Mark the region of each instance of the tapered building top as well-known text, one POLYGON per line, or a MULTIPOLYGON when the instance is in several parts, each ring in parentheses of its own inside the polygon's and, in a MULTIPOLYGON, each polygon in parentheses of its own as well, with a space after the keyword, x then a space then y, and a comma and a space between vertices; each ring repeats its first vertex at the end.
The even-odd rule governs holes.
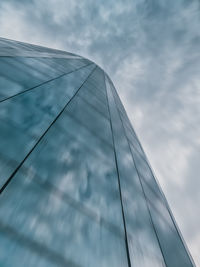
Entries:
POLYGON ((0 164, 1 168, 0 185, 0 266, 29 267, 57 266, 88 267, 192 267, 194 264, 185 245, 166 200, 155 179, 147 159, 129 120, 112 82, 105 72, 93 62, 76 55, 62 51, 0 38, 0 164))

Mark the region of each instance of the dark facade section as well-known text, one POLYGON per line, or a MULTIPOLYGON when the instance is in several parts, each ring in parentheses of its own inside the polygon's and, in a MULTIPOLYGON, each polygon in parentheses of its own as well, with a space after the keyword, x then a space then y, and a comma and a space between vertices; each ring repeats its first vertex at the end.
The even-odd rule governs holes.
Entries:
POLYGON ((59 50, 41 47, 0 38, 0 164, 1 168, 0 187, 0 266, 6 267, 15 266, 34 266, 120 267, 190 267, 194 265, 177 227, 166 200, 155 179, 142 148, 127 116, 123 106, 111 81, 101 68, 92 62, 79 56, 59 50))

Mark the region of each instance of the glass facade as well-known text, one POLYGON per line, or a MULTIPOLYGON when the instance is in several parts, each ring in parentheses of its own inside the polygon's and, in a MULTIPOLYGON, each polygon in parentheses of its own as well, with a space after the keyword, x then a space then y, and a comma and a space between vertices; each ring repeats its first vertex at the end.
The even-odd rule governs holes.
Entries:
POLYGON ((156 181, 143 150, 128 118, 111 80, 103 70, 94 63, 79 56, 62 51, 0 38, 0 164, 1 168, 0 191, 0 266, 34 266, 108 267, 112 266, 119 267, 190 267, 194 264, 184 243, 165 198, 156 181))

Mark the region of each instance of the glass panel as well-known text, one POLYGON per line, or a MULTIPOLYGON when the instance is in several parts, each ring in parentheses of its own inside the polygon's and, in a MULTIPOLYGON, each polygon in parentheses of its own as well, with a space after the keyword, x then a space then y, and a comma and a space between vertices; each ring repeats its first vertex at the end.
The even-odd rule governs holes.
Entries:
MULTIPOLYGON (((104 142, 112 147, 112 141, 110 128, 110 124, 108 120, 98 112, 90 105, 89 105, 78 96, 80 94, 77 94, 76 99, 76 101, 70 103, 67 109, 68 114, 81 124, 88 128, 92 133, 102 139, 104 142), (81 111, 84 110, 84 112, 81 111)), ((84 93, 84 87, 82 89, 84 93)), ((89 83, 88 86, 90 86, 89 83)))
POLYGON ((53 77, 56 77, 64 73, 50 67, 49 65, 44 63, 42 59, 38 60, 37 60, 33 58, 29 58, 15 57, 16 58, 8 57, 1 57, 0 60, 0 75, 5 79, 3 84, 0 85, 1 94, 3 93, 9 95, 6 90, 14 90, 15 93, 15 83, 17 86, 21 86, 22 89, 20 91, 23 89, 27 89, 39 84, 44 81, 48 80, 53 77), (6 85, 6 81, 10 82, 7 87, 6 85))
POLYGON ((165 203, 164 203, 162 198, 161 198, 156 194, 152 190, 144 180, 143 182, 143 186, 146 195, 148 199, 150 211, 152 215, 155 226, 162 248, 165 257, 168 264, 167 266, 181 266, 192 266, 186 250, 179 235, 170 215, 165 203), (169 260, 169 255, 171 255, 173 250, 173 254, 169 260))
POLYGON ((91 76, 87 84, 87 86, 84 86, 84 90, 80 90, 79 95, 83 99, 99 112, 101 114, 107 118, 108 120, 109 118, 109 116, 107 102, 105 91, 105 85, 103 72, 101 70, 97 69, 91 76), (100 80, 98 84, 96 83, 95 85, 95 79, 100 80), (90 82, 93 81, 94 79, 94 82, 90 82))
POLYGON ((154 203, 155 207, 158 205, 165 205, 163 206, 165 211, 166 211, 168 215, 166 217, 164 216, 166 221, 170 224, 169 225, 174 228, 174 226, 172 222, 170 217, 169 216, 166 206, 166 204, 165 200, 161 194, 160 193, 156 193, 149 185, 144 179, 141 179, 145 193, 145 194, 147 198, 150 202, 154 203))
POLYGON ((83 59, 72 59, 60 58, 56 58, 48 59, 44 58, 44 61, 49 60, 53 61, 54 65, 56 62, 56 66, 54 67, 58 68, 56 67, 61 67, 63 72, 65 73, 72 70, 79 68, 86 65, 90 64, 92 63, 87 60, 83 59))
POLYGON ((22 171, 19 172, 0 197, 0 225, 3 232, 0 239, 0 248, 1 252, 0 261, 1 266, 49 266, 49 260, 53 266, 82 266, 86 267, 91 266, 103 267, 112 266, 124 266, 124 262, 126 261, 125 254, 124 242, 123 238, 118 235, 114 234, 106 228, 99 222, 94 220, 82 212, 79 212, 68 200, 63 194, 53 189, 41 184, 39 180, 33 177, 30 170, 29 174, 22 171))
POLYGON ((137 138, 134 134, 132 130, 131 132, 130 129, 128 129, 124 121, 123 122, 123 123, 127 137, 129 140, 129 141, 137 152, 141 154, 140 155, 144 158, 145 158, 145 156, 141 148, 137 138))
POLYGON ((115 89, 114 90, 114 86, 111 80, 110 81, 111 89, 113 96, 114 97, 117 108, 119 109, 121 113, 123 113, 126 118, 126 112, 123 105, 122 104, 120 99, 115 89))
MULTIPOLYGON (((97 267, 118 266, 127 266, 127 259, 125 247, 124 234, 116 170, 113 149, 108 139, 105 143, 106 138, 111 138, 111 129, 102 123, 99 113, 95 111, 88 112, 88 105, 79 104, 80 98, 77 94, 66 109, 50 129, 28 158, 0 197, 0 225, 9 230, 4 232, 4 239, 0 239, 0 251, 6 238, 9 245, 10 233, 15 241, 11 247, 2 251, 8 255, 12 253, 12 257, 19 263, 18 253, 22 254, 23 249, 31 252, 25 252, 24 266, 31 261, 32 267, 38 261, 37 266, 48 266, 49 254, 56 266, 93 266, 97 267), (87 121, 90 121, 91 127, 86 127, 76 119, 79 115, 68 113, 72 106, 76 107, 74 111, 87 121), (97 120, 102 127, 108 129, 100 133, 101 138, 93 134, 91 128, 95 131, 97 120), (28 244, 35 244, 34 248, 28 244)), ((84 90, 90 85, 89 80, 80 90, 84 90)), ((8 259, 2 256, 2 264, 8 259)), ((101 116, 104 121, 109 121, 101 116)))
POLYGON ((0 163, 1 173, 0 188, 11 177, 10 182, 0 196, 0 266, 8 267, 13 266, 61 266, 88 267, 129 266, 127 255, 130 255, 131 266, 137 267, 186 267, 193 266, 179 234, 167 208, 165 199, 159 188, 123 106, 111 81, 106 77, 106 90, 104 72, 89 61, 67 52, 0 38, 0 140, 0 163))
POLYGON ((81 100, 81 98, 77 96, 76 99, 76 104, 75 102, 71 103, 70 104, 67 110, 71 117, 72 117, 82 125, 83 125, 89 129, 93 134, 97 136, 104 141, 104 142, 112 147, 111 136, 109 121, 98 112, 94 109, 81 100), (82 108, 86 109, 84 113, 82 113, 82 108))
MULTIPOLYGON (((0 266, 6 267, 17 266, 39 267, 46 266, 50 267, 61 266, 66 266, 68 262, 65 259, 63 260, 62 256, 57 254, 51 250, 46 247, 41 245, 39 242, 35 242, 31 239, 21 233, 11 225, 5 224, 0 220, 0 230, 1 228, 0 237, 0 247, 1 251, 0 256, 0 266)), ((74 266, 76 265, 71 265, 71 261, 69 266, 74 266)))
POLYGON ((120 234, 122 222, 121 219, 120 206, 115 167, 113 160, 114 157, 113 152, 105 143, 100 141, 82 126, 70 117, 65 112, 49 131, 31 155, 27 161, 26 166, 32 170, 33 174, 37 177, 36 172, 39 172, 39 179, 47 185, 59 189, 78 210, 80 209, 91 217, 100 222, 112 231, 120 234))
POLYGON ((20 42, 6 39, 5 38, 1 38, 0 43, 1 48, 0 51, 0 55, 5 56, 24 56, 40 57, 46 57, 69 58, 74 58, 81 59, 81 57, 65 51, 50 48, 29 44, 20 42))
POLYGON ((25 93, 10 99, 0 104, 0 139, 2 140, 0 143, 0 150, 1 152, 0 157, 1 175, 0 186, 2 186, 14 170, 23 159, 44 132, 81 85, 95 66, 93 64, 78 71, 62 77, 51 82, 43 85, 25 93))
POLYGON ((12 58, 0 57, 0 101, 1 101, 8 97, 20 92, 39 85, 44 82, 57 77, 63 74, 63 73, 67 73, 76 69, 84 65, 81 61, 79 64, 77 60, 58 59, 30 58, 19 58, 21 57, 12 58))
POLYGON ((109 82, 106 81, 112 123, 114 138, 117 161, 119 173, 122 194, 122 198, 124 209, 127 233, 128 233, 128 242, 131 262, 133 266, 137 266, 139 267, 144 266, 146 267, 165 266, 163 260, 162 256, 151 222, 145 199, 143 193, 139 179, 134 164, 122 124, 111 91, 109 82))
POLYGON ((149 205, 153 220, 159 239, 165 259, 166 263, 168 267, 186 267, 193 266, 189 257, 177 232, 173 226, 171 222, 171 219, 166 209, 163 205, 162 202, 158 202, 154 203, 156 206, 156 210, 155 207, 150 203, 149 205), (169 223, 171 223, 171 228, 169 224, 169 223))
POLYGON ((98 68, 97 71, 96 71, 92 74, 90 79, 89 82, 91 86, 87 89, 91 89, 91 93, 93 93, 97 94, 99 99, 105 104, 107 100, 106 99, 106 93, 104 87, 105 87, 104 76, 102 70, 98 68))
POLYGON ((137 167, 140 177, 145 180, 148 185, 154 190, 155 194, 158 194, 160 198, 164 201, 162 193, 161 193, 157 183, 149 166, 145 159, 134 149, 132 145, 131 146, 131 150, 137 167))
POLYGON ((79 95, 86 103, 86 105, 89 105, 96 110, 101 114, 107 119, 109 119, 108 112, 108 107, 101 101, 100 100, 95 92, 96 91, 95 89, 97 88, 93 88, 93 93, 91 93, 91 90, 87 88, 92 86, 89 85, 85 86, 84 84, 84 90, 80 90, 79 95))

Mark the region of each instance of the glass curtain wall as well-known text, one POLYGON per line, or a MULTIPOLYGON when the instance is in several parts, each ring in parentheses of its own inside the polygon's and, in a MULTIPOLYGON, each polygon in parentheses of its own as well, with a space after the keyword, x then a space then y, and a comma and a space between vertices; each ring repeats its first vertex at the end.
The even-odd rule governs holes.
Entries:
POLYGON ((33 267, 37 266, 118 267, 192 267, 194 264, 184 243, 165 198, 156 181, 140 144, 110 78, 95 63, 76 55, 62 51, 0 38, 0 164, 1 168, 0 185, 0 266, 27 266, 33 267))

